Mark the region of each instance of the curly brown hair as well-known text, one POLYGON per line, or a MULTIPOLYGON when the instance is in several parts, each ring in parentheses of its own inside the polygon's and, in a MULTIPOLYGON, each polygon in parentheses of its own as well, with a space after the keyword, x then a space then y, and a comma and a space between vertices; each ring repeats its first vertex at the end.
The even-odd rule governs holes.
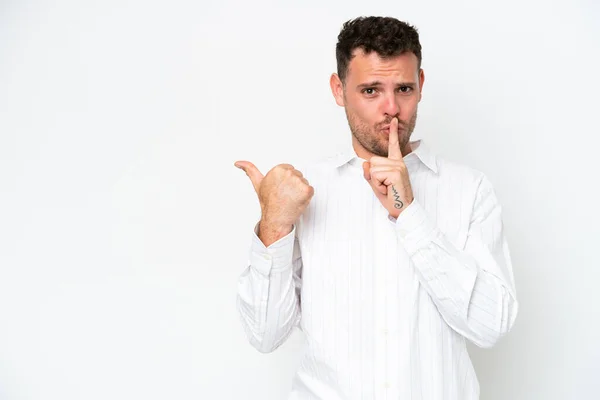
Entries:
POLYGON ((352 52, 357 48, 362 48, 367 54, 374 51, 383 58, 396 56, 408 52, 414 53, 418 60, 418 65, 420 69, 422 58, 418 32, 415 27, 391 17, 360 17, 345 22, 338 36, 338 41, 336 45, 337 72, 341 81, 345 82, 349 64, 353 56, 352 52))

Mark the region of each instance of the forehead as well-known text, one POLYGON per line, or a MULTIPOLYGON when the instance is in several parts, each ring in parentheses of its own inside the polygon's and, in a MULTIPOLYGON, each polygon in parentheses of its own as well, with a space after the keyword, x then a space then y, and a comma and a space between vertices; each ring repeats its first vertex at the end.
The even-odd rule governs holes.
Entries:
POLYGON ((354 81, 370 80, 376 78, 380 79, 387 78, 393 78, 406 80, 415 78, 418 74, 418 58, 411 52, 406 52, 397 56, 383 58, 373 50, 367 54, 361 47, 353 51, 353 57, 348 65, 347 79, 354 81))

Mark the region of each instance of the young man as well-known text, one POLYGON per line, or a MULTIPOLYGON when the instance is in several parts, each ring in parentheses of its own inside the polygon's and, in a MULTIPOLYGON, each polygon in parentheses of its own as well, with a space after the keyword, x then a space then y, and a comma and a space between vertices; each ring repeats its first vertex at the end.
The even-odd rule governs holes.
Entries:
POLYGON ((424 82, 418 33, 412 26, 392 18, 368 17, 345 22, 336 45, 337 71, 329 80, 335 101, 345 109, 352 136, 351 148, 337 156, 315 164, 301 172, 287 164, 277 165, 264 177, 251 162, 239 161, 234 164, 247 173, 259 197, 262 215, 255 227, 248 266, 239 279, 238 310, 250 341, 260 352, 271 352, 283 343, 297 324, 305 334, 308 347, 295 378, 290 399, 354 399, 471 400, 479 398, 479 384, 466 348, 466 339, 486 349, 492 346, 513 327, 518 308, 510 256, 503 232, 501 210, 492 186, 482 173, 437 157, 422 141, 410 142, 424 82))

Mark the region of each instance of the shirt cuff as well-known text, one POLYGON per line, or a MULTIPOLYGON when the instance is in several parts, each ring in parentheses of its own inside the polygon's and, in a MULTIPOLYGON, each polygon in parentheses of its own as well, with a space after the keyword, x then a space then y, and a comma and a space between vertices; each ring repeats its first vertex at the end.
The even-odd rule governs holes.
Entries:
POLYGON ((292 267, 292 261, 294 245, 295 224, 290 233, 273 243, 267 248, 258 236, 259 222, 255 225, 253 232, 252 241, 249 257, 249 262, 252 267, 265 276, 269 276, 271 272, 278 272, 292 267))
POLYGON ((434 236, 436 230, 436 226, 429 216, 424 208, 414 198, 410 205, 395 219, 390 216, 390 220, 394 222, 397 235, 400 241, 404 246, 409 255, 414 254, 420 248, 424 246, 431 241, 434 236))

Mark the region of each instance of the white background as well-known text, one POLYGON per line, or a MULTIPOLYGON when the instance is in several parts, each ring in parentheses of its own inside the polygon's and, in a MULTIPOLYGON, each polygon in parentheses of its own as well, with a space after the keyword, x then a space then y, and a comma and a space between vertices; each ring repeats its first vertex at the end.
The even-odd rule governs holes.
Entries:
POLYGON ((370 5, 368 1, 253 2, 153 1, 0 1, 0 400, 177 399, 285 399, 304 341, 298 330, 278 351, 264 356, 248 345, 235 309, 236 280, 246 265, 251 231, 261 211, 247 176, 232 165, 238 159, 252 160, 264 172, 280 162, 298 163, 325 157, 339 150, 350 138, 343 110, 335 105, 327 83, 335 67, 335 44, 342 22, 360 15, 391 15, 416 25, 420 31, 426 80, 414 139, 423 138, 442 155, 484 171, 494 184, 504 209, 506 232, 511 246, 520 312, 514 330, 491 351, 470 347, 485 400, 598 399, 600 348, 600 232, 598 178, 600 7, 598 1, 383 1, 370 5))

